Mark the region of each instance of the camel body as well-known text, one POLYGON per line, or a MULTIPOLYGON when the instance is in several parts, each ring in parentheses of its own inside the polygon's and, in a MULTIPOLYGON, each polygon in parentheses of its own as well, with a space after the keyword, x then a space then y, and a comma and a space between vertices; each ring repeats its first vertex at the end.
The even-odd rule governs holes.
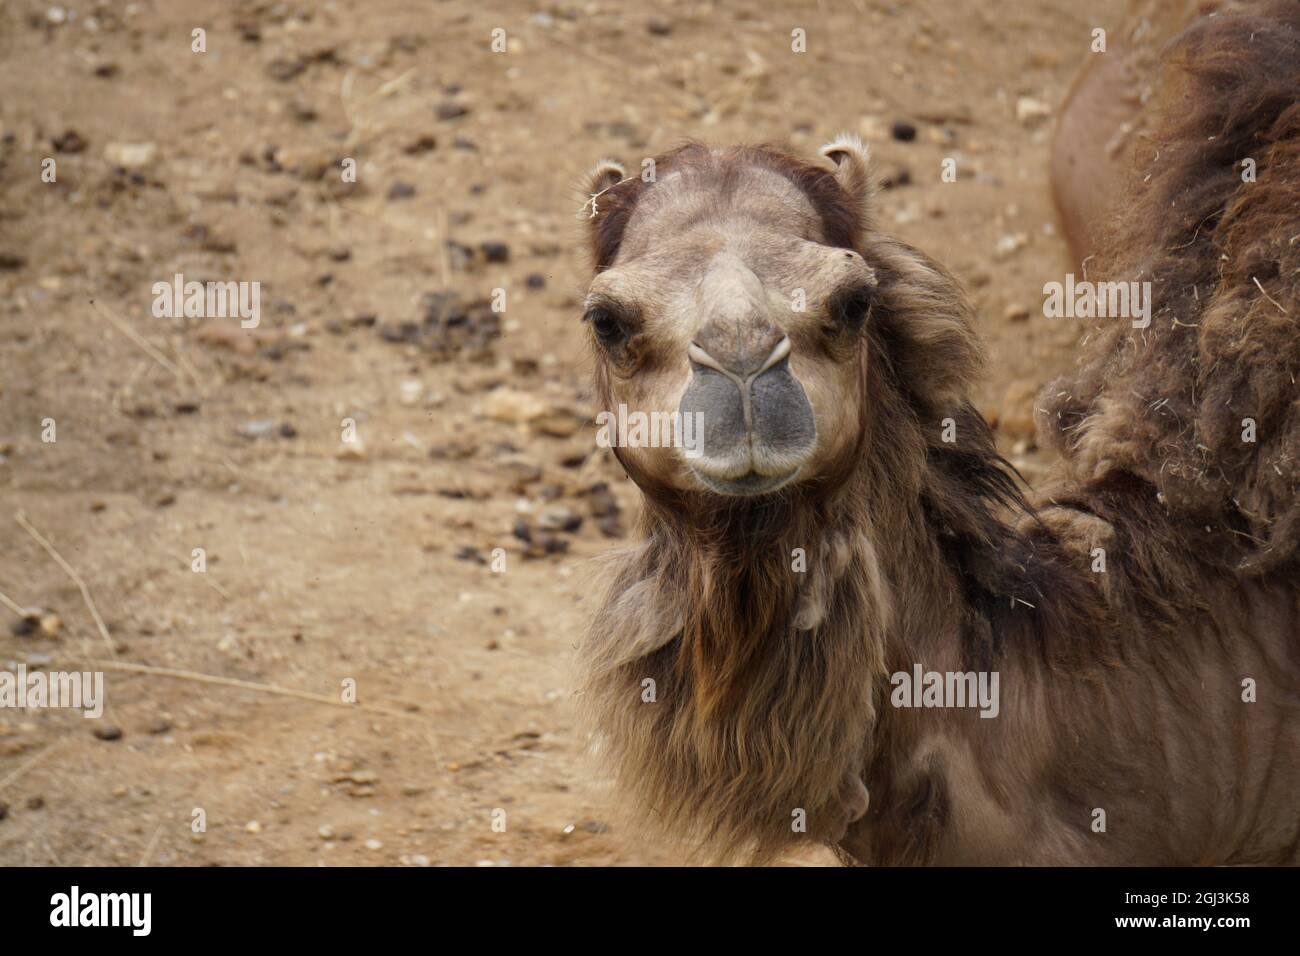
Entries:
POLYGON ((584 642, 585 700, 619 781, 651 820, 689 838, 706 856, 767 860, 802 840, 831 844, 849 862, 876 864, 1294 864, 1300 848, 1300 371, 1300 182, 1300 3, 1267 0, 1195 22, 1174 44, 1151 156, 1140 157, 1124 222, 1102 229, 1082 204, 1076 243, 1100 241, 1096 275, 1151 284, 1150 327, 1098 319, 1077 373, 1043 389, 1038 430, 1062 455, 1052 479, 1028 502, 967 395, 982 366, 970 305, 950 275, 920 252, 877 231, 871 221, 873 177, 866 149, 848 137, 825 147, 833 172, 767 147, 685 147, 657 158, 653 185, 604 163, 591 176, 594 278, 588 304, 602 404, 665 413, 705 408, 704 454, 689 460, 669 449, 618 447, 618 458, 645 496, 639 542, 613 558, 608 592, 584 642), (900 691, 940 674, 933 701, 900 691), (982 708, 951 699, 963 686, 986 689, 982 708), (1241 176, 1245 156, 1259 174, 1241 176))

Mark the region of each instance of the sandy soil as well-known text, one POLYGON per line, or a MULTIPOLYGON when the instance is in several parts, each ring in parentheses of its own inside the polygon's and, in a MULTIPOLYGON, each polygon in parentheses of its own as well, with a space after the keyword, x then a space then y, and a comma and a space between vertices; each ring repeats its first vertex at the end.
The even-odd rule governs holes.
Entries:
MULTIPOLYGON (((101 721, 58 710, 0 710, 0 864, 657 864, 685 862, 686 847, 633 837, 585 748, 572 703, 571 650, 590 607, 592 568, 633 521, 635 491, 593 441, 587 358, 577 322, 584 270, 577 182, 596 157, 613 154, 632 165, 688 136, 715 142, 782 140, 809 153, 842 128, 868 138, 892 187, 881 193, 879 222, 952 268, 978 302, 994 371, 980 398, 1008 451, 1031 478, 1041 470, 1028 419, 1032 390, 1071 363, 1076 328, 1040 317, 1041 284, 1069 268, 1047 195, 1048 112, 1059 103, 1097 25, 1117 25, 1120 1, 1015 3, 755 2, 567 3, 118 2, 74 6, 17 0, 0 5, 0 275, 0 591, 19 606, 51 609, 63 622, 46 633, 0 608, 0 670, 105 670, 108 700, 101 721), (151 286, 180 272, 188 279, 261 282, 261 326, 246 333, 234 319, 155 318, 151 286), (85 582, 110 636, 101 634, 75 582, 14 515, 21 512, 85 582), (306 692, 325 701, 129 669, 134 664, 306 692), (498 317, 480 303, 504 287, 508 308, 498 317), (941 183, 940 162, 957 157, 959 181, 941 183), (340 706, 346 681, 354 681, 362 709, 340 706), (791 52, 792 29, 806 30, 808 53, 791 52), (356 159, 357 182, 342 182, 342 159, 356 159), (191 52, 193 29, 206 29, 206 53, 191 52), (507 52, 491 52, 493 29, 506 30, 507 52), (358 443, 341 441, 344 419, 354 420, 358 443), (42 182, 43 159, 55 159, 56 182, 42 182), (911 141, 894 137, 896 120, 916 129, 911 141)), ((793 862, 829 862, 813 850, 793 862)))

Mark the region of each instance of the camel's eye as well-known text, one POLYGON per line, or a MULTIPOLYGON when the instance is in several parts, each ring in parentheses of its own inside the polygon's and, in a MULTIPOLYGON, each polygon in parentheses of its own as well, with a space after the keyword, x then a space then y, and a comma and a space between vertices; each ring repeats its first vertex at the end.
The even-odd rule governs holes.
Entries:
POLYGON ((612 347, 621 343, 626 337, 626 329, 616 312, 607 306, 598 305, 588 309, 583 320, 590 325, 601 344, 607 347, 612 347))
POLYGON ((861 285, 848 288, 835 296, 830 303, 830 314, 836 325, 855 332, 862 328, 874 300, 875 285, 861 285))

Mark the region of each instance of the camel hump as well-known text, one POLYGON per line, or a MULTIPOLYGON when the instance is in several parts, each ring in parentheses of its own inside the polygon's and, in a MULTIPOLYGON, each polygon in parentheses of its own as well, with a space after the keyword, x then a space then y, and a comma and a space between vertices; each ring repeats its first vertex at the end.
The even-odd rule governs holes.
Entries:
POLYGON ((1066 94, 1052 138, 1050 153, 1050 182, 1058 216, 1075 265, 1096 251, 1105 223, 1121 211, 1122 187, 1132 171, 1137 146, 1149 137, 1152 118, 1148 105, 1157 88, 1161 50, 1209 7, 1219 5, 1208 0, 1131 0, 1124 20, 1114 29, 1093 28, 1089 52, 1066 94))
POLYGON ((1174 40, 1164 56, 1161 94, 1153 103, 1151 139, 1137 162, 1115 226, 1101 240, 1089 271, 1092 325, 1078 373, 1048 385, 1039 401, 1039 431, 1060 451, 1074 477, 1100 483, 1120 472, 1142 480, 1187 529, 1199 552, 1218 555, 1238 569, 1261 571, 1300 556, 1300 3, 1290 0, 1259 0, 1227 5, 1216 15, 1198 19, 1174 40))

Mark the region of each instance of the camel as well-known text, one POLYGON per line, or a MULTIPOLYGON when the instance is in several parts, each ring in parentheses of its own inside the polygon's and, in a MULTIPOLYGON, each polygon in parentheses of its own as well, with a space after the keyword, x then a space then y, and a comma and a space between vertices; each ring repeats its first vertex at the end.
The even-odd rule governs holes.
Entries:
POLYGON ((970 304, 954 278, 922 252, 879 231, 872 218, 875 177, 866 147, 840 136, 812 163, 775 147, 686 145, 655 158, 653 182, 604 161, 590 173, 588 219, 594 269, 584 313, 601 407, 703 417, 701 454, 628 443, 614 452, 644 498, 636 542, 610 558, 608 589, 579 648, 585 672, 580 696, 619 786, 652 825, 681 836, 701 859, 768 862, 803 843, 829 845, 846 864, 1179 865, 1296 863, 1300 850, 1300 413, 1295 374, 1300 365, 1300 3, 1270 0, 1195 20, 1170 49, 1149 155, 1134 173, 1124 221, 1110 233, 1089 221, 1096 275, 1152 283, 1152 323, 1144 330, 1116 317, 1095 320, 1075 375, 1049 385, 1039 399, 1039 429, 1061 456, 1050 479, 1030 498, 967 397, 983 366, 970 304), (1242 179, 1244 157, 1255 160, 1255 182, 1242 179))
POLYGON ((1159 52, 1199 16, 1215 11, 1215 0, 1132 0, 1121 26, 1108 32, 1105 55, 1090 53, 1066 93, 1052 140, 1050 155, 1052 191, 1063 232, 1076 266, 1095 252, 1116 201, 1123 199, 1134 146, 1150 136, 1150 123, 1157 117, 1149 106, 1161 78, 1159 52))

